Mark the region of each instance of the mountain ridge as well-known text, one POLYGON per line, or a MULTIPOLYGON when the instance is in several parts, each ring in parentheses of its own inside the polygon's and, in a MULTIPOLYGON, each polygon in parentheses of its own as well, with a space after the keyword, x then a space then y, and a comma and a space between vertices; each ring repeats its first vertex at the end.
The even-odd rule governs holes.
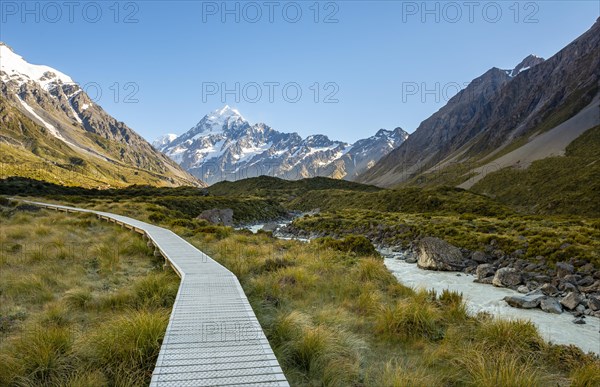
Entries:
POLYGON ((202 182, 187 173, 165 156, 158 152, 144 139, 125 124, 113 118, 98 105, 68 76, 48 66, 30 64, 5 43, 0 43, 0 102, 3 126, 0 130, 0 145, 2 149, 3 176, 17 173, 25 177, 29 174, 41 172, 50 181, 71 185, 81 184, 92 187, 124 186, 134 184, 151 184, 171 186, 185 185, 202 186, 202 182), (28 136, 22 135, 25 127, 28 136))
POLYGON ((298 133, 286 133, 280 132, 263 123, 250 124, 237 110, 226 105, 207 114, 193 127, 186 132, 170 141, 165 141, 166 137, 162 136, 154 142, 158 149, 166 154, 189 172, 210 184, 226 180, 236 180, 263 175, 273 176, 293 180, 317 176, 321 176, 342 179, 351 179, 372 165, 382 156, 401 144, 409 135, 400 128, 389 130, 381 129, 374 135, 351 144, 341 141, 331 140, 327 135, 317 134, 302 138, 298 133))
POLYGON ((461 185, 474 174, 480 173, 475 168, 498 157, 516 147, 522 146, 536 136, 560 124, 586 107, 598 93, 600 21, 597 21, 591 28, 549 59, 541 61, 536 56, 528 56, 512 70, 491 69, 476 79, 438 111, 422 122, 408 140, 381 160, 373 167, 358 177, 356 181, 383 186, 392 186, 408 184, 444 184, 461 185))

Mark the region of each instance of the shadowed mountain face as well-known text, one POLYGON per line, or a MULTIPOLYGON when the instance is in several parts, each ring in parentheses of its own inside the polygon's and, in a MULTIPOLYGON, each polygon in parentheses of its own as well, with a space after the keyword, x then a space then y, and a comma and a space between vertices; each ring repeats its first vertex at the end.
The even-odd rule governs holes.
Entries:
POLYGON ((189 172, 210 184, 225 180, 236 180, 263 175, 274 176, 293 180, 317 176, 322 176, 340 179, 352 179, 375 164, 379 159, 401 144, 409 135, 400 128, 390 131, 381 129, 374 136, 360 140, 353 144, 331 140, 325 135, 314 135, 303 139, 296 133, 281 133, 262 123, 253 125, 246 121, 237 110, 226 106, 207 115, 195 126, 181 136, 165 135, 154 142, 154 146, 165 153, 189 172))
POLYGON ((50 67, 30 64, 4 44, 0 43, 0 138, 2 177, 11 175, 38 178, 62 184, 96 187, 121 186, 136 184, 147 184, 171 186, 188 185, 202 185, 202 183, 187 173, 165 156, 156 150, 140 136, 122 122, 117 121, 91 100, 89 96, 68 76, 50 67))
MULTIPOLYGON (((384 186, 393 186, 401 183, 430 182, 445 184, 460 184, 481 171, 473 171, 473 168, 492 162, 495 158, 514 149, 518 148, 577 114, 589 105, 597 94, 600 71, 600 20, 593 27, 547 61, 530 55, 512 70, 491 69, 471 82, 469 86, 452 98, 447 105, 421 123, 415 132, 404 143, 359 177, 357 181, 384 186)), ((587 122, 588 130, 599 122, 587 122)))

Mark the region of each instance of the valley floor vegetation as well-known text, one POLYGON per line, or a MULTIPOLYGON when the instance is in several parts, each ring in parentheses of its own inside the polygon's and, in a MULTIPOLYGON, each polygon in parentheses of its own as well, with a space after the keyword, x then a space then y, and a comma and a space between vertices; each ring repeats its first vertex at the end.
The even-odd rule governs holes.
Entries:
MULTIPOLYGON (((555 262, 570 260, 600 267, 600 222, 591 213, 589 217, 529 212, 476 193, 449 187, 385 189, 323 178, 289 182, 265 176, 232 183, 218 183, 206 189, 136 187, 107 191, 62 187, 40 182, 15 179, 1 182, 0 194, 29 196, 41 201, 54 202, 121 214, 169 228, 230 269, 240 280, 290 383, 295 386, 546 386, 600 386, 600 361, 596 355, 586 354, 574 346, 558 346, 545 342, 529 322, 496 320, 485 314, 467 315, 461 294, 418 291, 402 286, 386 268, 371 243, 408 246, 423 236, 437 236, 465 250, 498 249, 536 264, 542 256, 551 268, 555 262), (294 212, 320 210, 292 222, 292 232, 323 237, 312 243, 279 240, 264 232, 255 234, 213 224, 197 217, 200 212, 215 208, 233 208, 235 224, 280 219, 294 212)), ((69 295, 84 286, 92 290, 92 297, 76 315, 97 316, 108 309, 102 305, 111 304, 117 321, 134 313, 163 313, 168 318, 168 304, 159 296, 146 296, 132 284, 118 291, 112 286, 80 284, 62 287, 69 296, 66 300, 52 299, 70 309, 69 295), (126 301, 117 296, 123 292, 147 301, 126 301)), ((114 338, 96 342, 92 333, 71 338, 77 345, 71 347, 68 368, 111 363, 100 353, 114 338)), ((21 309, 2 311, 3 321, 18 321, 16 333, 31 331, 23 327, 40 322, 48 306, 26 300, 22 304, 37 305, 38 312, 28 312, 30 323, 20 322, 21 309)), ((111 384, 123 377, 123 368, 140 369, 147 379, 153 366, 147 357, 143 366, 130 362, 98 375, 111 384)), ((116 230, 81 216, 57 215, 68 234, 76 232, 78 222, 88 221, 104 230, 100 235, 116 230)), ((36 216, 20 213, 3 218, 7 229, 34 221, 36 216)), ((2 362, 15 361, 16 338, 3 341, 2 362)), ((174 297, 177 279, 150 269, 150 278, 168 276, 174 297)), ((110 260, 100 259, 96 269, 99 276, 110 267, 110 260)), ((81 371, 65 371, 60 374, 76 379, 81 371)), ((14 235, 5 232, 2 237, 14 244, 14 235)), ((41 284, 54 277, 43 271, 41 284)), ((131 234, 112 234, 129 241, 131 234)), ((50 238, 34 231, 29 237, 50 238)), ((30 278, 31 271, 22 271, 22 278, 30 278)), ((141 255, 149 253, 140 242, 141 255)), ((8 273, 14 282, 21 277, 8 273)), ((147 265, 153 259, 143 256, 147 265)))
POLYGON ((179 278, 172 271, 163 271, 162 265, 140 237, 113 225, 99 221, 93 216, 50 212, 26 205, 14 205, 3 201, 0 214, 0 386, 143 386, 149 383, 179 284, 179 278))
MULTIPOLYGON (((329 239, 316 243, 276 240, 268 233, 253 234, 194 220, 164 218, 158 224, 171 229, 224 265, 237 275, 291 385, 296 386, 535 386, 555 385, 592 386, 600 384, 600 362, 596 356, 584 353, 574 346, 557 346, 545 342, 530 322, 496 320, 484 314, 468 316, 461 295, 451 292, 437 293, 410 289, 398 282, 363 237, 351 237, 336 241, 329 239)), ((22 370, 16 376, 5 370, 2 376, 19 384, 19 378, 47 384, 59 379, 69 385, 84 385, 99 381, 123 385, 131 385, 147 379, 152 369, 154 357, 130 357, 137 342, 130 337, 143 323, 143 353, 154 354, 168 318, 168 308, 177 287, 177 279, 170 273, 157 272, 142 242, 131 253, 141 254, 145 275, 127 285, 119 272, 131 266, 121 262, 117 271, 109 272, 113 264, 103 254, 93 266, 86 259, 80 264, 92 279, 85 296, 78 295, 84 283, 66 284, 69 273, 54 277, 48 269, 7 273, 11 281, 33 282, 34 291, 20 292, 3 290, 3 297, 31 294, 20 307, 1 312, 17 321, 2 344, 2 363, 17 365, 13 369, 22 370), (28 355, 19 356, 18 351, 33 342, 48 348, 58 344, 59 350, 50 352, 59 359, 49 359, 41 366, 28 355), (49 321, 56 325, 49 332, 63 332, 69 339, 39 338, 39 327, 49 321), (110 322, 94 328, 94 318, 106 313, 110 314, 110 322), (51 300, 34 301, 47 298, 40 291, 50 285, 55 295, 51 300), (135 369, 138 374, 136 382, 122 379, 135 369), (75 310, 61 315, 57 310, 75 310)), ((55 241, 57 229, 76 235, 92 230, 104 240, 110 235, 129 241, 132 235, 81 215, 48 214, 42 211, 34 215, 18 213, 2 221, 7 224, 3 238, 17 243, 25 222, 33 222, 35 239, 55 241)), ((156 208, 149 204, 121 202, 96 204, 97 208, 147 220, 156 208)), ((49 264, 39 256, 32 260, 41 266, 49 264)), ((50 262, 62 259, 53 255, 48 258, 50 262)))

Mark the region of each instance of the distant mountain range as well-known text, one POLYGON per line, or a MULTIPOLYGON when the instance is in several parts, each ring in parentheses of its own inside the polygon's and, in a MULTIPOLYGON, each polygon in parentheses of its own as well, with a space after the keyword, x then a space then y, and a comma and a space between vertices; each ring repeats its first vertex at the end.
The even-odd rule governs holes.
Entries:
POLYGON ((149 184, 165 186, 195 185, 200 187, 204 184, 186 172, 164 155, 157 151, 140 136, 122 122, 117 121, 91 100, 89 96, 68 76, 50 67, 30 64, 4 43, 0 43, 0 177, 15 176, 29 177, 65 185, 92 187, 126 186, 134 184, 149 184))
POLYGON ((282 133, 262 123, 251 124, 236 110, 227 105, 204 116, 198 124, 180 136, 171 134, 160 137, 153 144, 155 148, 163 152, 193 175, 210 184, 225 180, 234 180, 265 175, 294 180, 308 177, 321 176, 342 179, 352 179, 368 169, 384 156, 404 142, 409 135, 399 127, 393 130, 379 130, 375 135, 358 141, 353 144, 331 140, 326 135, 314 135, 303 138, 296 133, 282 133))
MULTIPOLYGON (((493 68, 474 80, 438 111, 421 123, 405 142, 355 179, 360 182, 390 187, 401 185, 453 185, 469 189, 491 175, 497 176, 505 168, 526 169, 532 162, 564 154, 568 145, 585 132, 600 124, 599 90, 600 70, 600 18, 589 30, 556 54, 547 60, 531 55, 512 70, 493 68)), ((508 189, 524 182, 507 180, 493 186, 508 189)), ((549 180, 558 176, 546 176, 549 180)))

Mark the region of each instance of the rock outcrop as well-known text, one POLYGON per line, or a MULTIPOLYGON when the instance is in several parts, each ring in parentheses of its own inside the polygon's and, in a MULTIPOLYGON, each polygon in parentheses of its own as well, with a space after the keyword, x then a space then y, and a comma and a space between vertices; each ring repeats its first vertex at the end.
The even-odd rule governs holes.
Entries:
POLYGON ((420 268, 429 270, 452 271, 456 271, 464 269, 464 259, 460 250, 456 247, 448 243, 441 239, 432 237, 425 237, 420 240, 417 245, 417 264, 420 268))

